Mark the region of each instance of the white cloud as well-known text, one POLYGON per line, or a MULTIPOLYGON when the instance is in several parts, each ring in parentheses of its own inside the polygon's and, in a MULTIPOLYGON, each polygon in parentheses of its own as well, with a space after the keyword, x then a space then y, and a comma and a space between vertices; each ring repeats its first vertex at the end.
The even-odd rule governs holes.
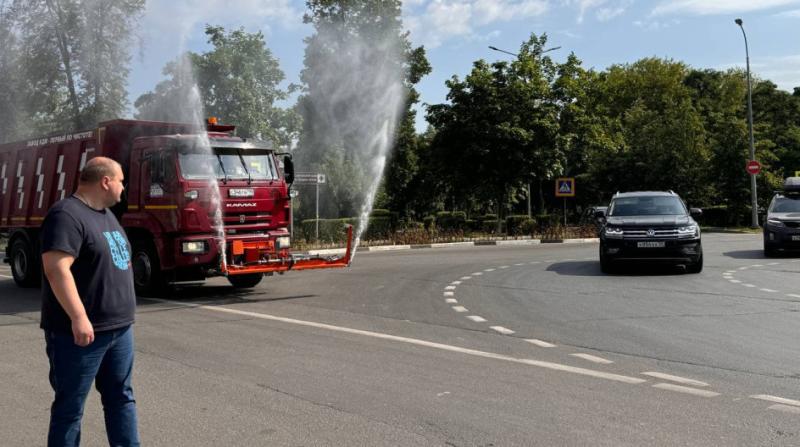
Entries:
POLYGON ((800 0, 670 0, 659 3, 652 11, 652 15, 678 14, 703 15, 730 14, 735 13, 756 11, 791 5, 800 4, 800 0))
POLYGON ((672 26, 678 25, 682 22, 677 19, 659 21, 659 20, 646 19, 648 20, 637 20, 633 22, 634 25, 640 28, 647 30, 656 31, 666 29, 672 26))
POLYGON ((583 23, 585 17, 590 11, 595 10, 595 17, 600 21, 607 21, 624 13, 634 0, 562 0, 563 4, 569 7, 577 7, 578 11, 578 15, 576 19, 577 24, 583 23))
POLYGON ((796 18, 800 18, 800 9, 795 9, 797 10, 792 10, 786 11, 776 14, 774 16, 781 17, 796 18))
POLYGON ((493 35, 491 33, 482 35, 477 29, 492 24, 527 19, 545 14, 549 7, 548 0, 433 0, 427 3, 423 0, 404 1, 404 24, 411 33, 411 37, 414 42, 430 48, 437 47, 449 39, 482 40, 493 35))

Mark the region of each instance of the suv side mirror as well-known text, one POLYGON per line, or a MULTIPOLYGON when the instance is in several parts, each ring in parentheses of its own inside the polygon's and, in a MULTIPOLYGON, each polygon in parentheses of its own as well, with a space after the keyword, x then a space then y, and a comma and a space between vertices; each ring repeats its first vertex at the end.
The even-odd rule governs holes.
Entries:
POLYGON ((605 219, 606 215, 606 211, 604 210, 596 210, 594 214, 594 217, 597 219, 605 219))
POLYGON ((700 218, 702 215, 702 209, 698 208, 690 208, 690 215, 694 218, 700 218))

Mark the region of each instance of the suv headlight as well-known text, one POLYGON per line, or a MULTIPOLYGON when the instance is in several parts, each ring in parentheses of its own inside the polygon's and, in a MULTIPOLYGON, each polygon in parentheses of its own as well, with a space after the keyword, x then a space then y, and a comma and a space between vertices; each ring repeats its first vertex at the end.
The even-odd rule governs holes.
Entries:
POLYGON ((784 227, 784 223, 781 221, 777 219, 768 218, 767 221, 768 225, 775 227, 784 227))
POLYGON ((688 226, 678 227, 677 232, 678 232, 678 236, 683 237, 692 236, 697 237, 698 235, 698 229, 697 225, 690 225, 688 226))
POLYGON ((623 232, 622 228, 610 227, 606 227, 604 231, 605 236, 609 238, 622 238, 623 236, 623 232))
POLYGON ((207 252, 205 241, 184 241, 181 246, 183 254, 201 254, 207 252))
POLYGON ((284 236, 276 238, 276 245, 279 250, 282 249, 290 248, 290 237, 288 236, 284 236))

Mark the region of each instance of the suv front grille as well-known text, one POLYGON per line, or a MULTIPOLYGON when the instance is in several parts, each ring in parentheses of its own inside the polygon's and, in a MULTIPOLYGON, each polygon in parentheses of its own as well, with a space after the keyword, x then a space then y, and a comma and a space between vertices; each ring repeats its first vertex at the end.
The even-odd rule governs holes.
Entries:
POLYGON ((786 227, 793 228, 800 228, 800 222, 796 221, 783 221, 783 222, 786 227))
POLYGON ((625 228, 623 231, 623 238, 628 239, 677 239, 679 236, 676 228, 658 229, 651 229, 641 228, 631 229, 625 228), (649 231, 654 231, 653 235, 648 234, 649 231))

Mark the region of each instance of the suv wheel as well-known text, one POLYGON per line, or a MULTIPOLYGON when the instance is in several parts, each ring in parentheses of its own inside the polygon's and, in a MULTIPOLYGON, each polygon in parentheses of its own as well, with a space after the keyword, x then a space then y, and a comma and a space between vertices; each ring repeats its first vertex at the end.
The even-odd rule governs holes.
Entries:
POLYGON ((703 268, 703 258, 702 253, 701 255, 697 261, 693 263, 686 266, 687 273, 691 273, 696 274, 701 272, 703 268))
POLYGON ((766 244, 764 246, 764 256, 770 258, 775 257, 779 254, 778 253, 777 249, 766 244))
POLYGON ((601 271, 606 274, 614 273, 616 269, 613 263, 604 253, 604 248, 601 244, 600 249, 600 255, 599 253, 601 271))

